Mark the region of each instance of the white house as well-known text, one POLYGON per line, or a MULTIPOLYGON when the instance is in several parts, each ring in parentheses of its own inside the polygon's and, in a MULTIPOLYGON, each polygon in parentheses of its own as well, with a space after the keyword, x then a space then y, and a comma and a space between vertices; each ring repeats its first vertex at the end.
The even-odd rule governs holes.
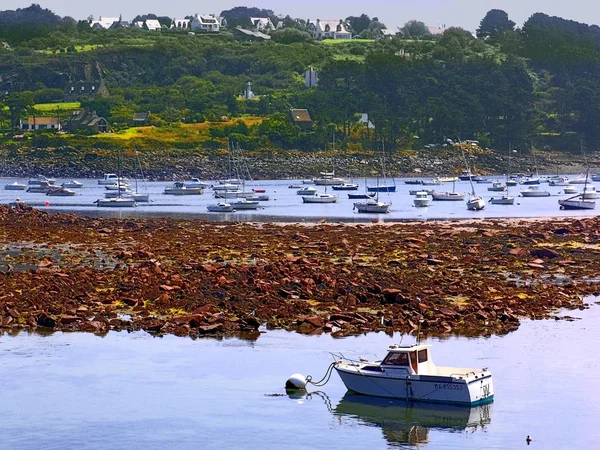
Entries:
POLYGON ((92 20, 89 22, 91 27, 95 29, 109 29, 113 24, 113 23, 121 21, 120 17, 104 17, 100 16, 98 20, 92 20))
POLYGON ((31 117, 26 120, 21 121, 20 128, 25 131, 32 130, 37 130, 50 129, 60 131, 62 128, 60 119, 56 117, 31 117))
POLYGON ((195 31, 218 32, 220 31, 220 28, 226 26, 226 20, 213 14, 206 15, 202 15, 196 14, 191 22, 191 29, 195 31))
POLYGON ((270 18, 266 17, 267 18, 251 17, 250 20, 256 30, 261 32, 275 29, 275 27, 273 23, 270 18))
POLYGON ((352 33, 348 29, 347 24, 342 19, 338 20, 322 20, 318 19, 314 21, 307 19, 307 27, 315 39, 352 39, 352 33))
POLYGON ((150 31, 160 31, 161 29, 161 25, 159 21, 155 19, 146 19, 144 23, 144 28, 150 31))
POLYGON ((183 19, 173 18, 172 20, 171 27, 169 28, 176 30, 187 30, 191 28, 191 20, 189 19, 183 19))

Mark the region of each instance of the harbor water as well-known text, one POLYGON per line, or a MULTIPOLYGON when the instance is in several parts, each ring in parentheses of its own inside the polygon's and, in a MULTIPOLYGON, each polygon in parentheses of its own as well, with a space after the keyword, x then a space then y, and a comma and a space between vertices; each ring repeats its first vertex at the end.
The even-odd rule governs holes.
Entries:
POLYGON ((340 352, 350 358, 381 359, 390 344, 414 342, 414 336, 388 335, 382 333, 336 339, 329 335, 309 336, 272 330, 252 339, 193 339, 170 336, 159 338, 143 333, 112 332, 103 337, 78 333, 0 335, 0 374, 3 404, 0 414, 1 448, 20 449, 282 449, 384 449, 388 448, 481 449, 526 448, 526 435, 532 436, 531 448, 556 449, 599 448, 600 434, 596 421, 600 415, 600 395, 596 389, 600 358, 595 350, 600 346, 600 307, 593 306, 588 310, 567 313, 582 320, 525 321, 517 331, 501 337, 430 339, 434 361, 440 365, 488 367, 494 375, 495 401, 490 405, 473 408, 412 404, 384 399, 376 400, 349 394, 336 374, 318 393, 287 396, 283 386, 288 376, 296 372, 321 378, 333 358, 329 352, 340 352))
MULTIPOLYGON (((488 202, 493 197, 499 198, 503 193, 487 191, 490 184, 474 184, 476 192, 486 200, 486 208, 481 211, 468 211, 464 201, 432 201, 428 207, 418 208, 413 206, 413 196, 408 192, 420 189, 443 191, 453 191, 467 194, 472 190, 469 181, 462 181, 434 186, 418 186, 404 184, 404 179, 396 179, 396 192, 379 194, 379 200, 391 204, 389 214, 359 214, 353 207, 354 200, 348 199, 348 191, 335 191, 339 196, 339 202, 328 204, 304 204, 295 186, 307 187, 297 180, 260 180, 246 186, 246 190, 264 189, 270 200, 261 203, 259 210, 239 211, 231 213, 211 213, 207 211, 207 206, 218 202, 210 188, 206 189, 203 195, 172 196, 164 194, 164 188, 173 184, 169 182, 151 182, 139 183, 139 192, 150 194, 150 203, 140 203, 134 208, 98 208, 94 202, 99 198, 104 198, 105 186, 99 186, 96 180, 77 180, 85 184, 82 189, 75 189, 76 195, 72 197, 51 197, 41 194, 3 190, 4 185, 17 181, 27 184, 27 179, 1 179, 0 184, 0 204, 7 204, 19 199, 29 205, 57 212, 72 212, 92 216, 115 217, 156 217, 195 218, 219 221, 264 221, 291 222, 299 221, 314 222, 321 220, 352 222, 366 222, 377 220, 388 222, 410 220, 444 220, 510 218, 561 217, 582 217, 595 215, 595 210, 573 211, 559 210, 558 200, 573 196, 563 193, 564 187, 541 184, 539 189, 548 191, 551 195, 547 197, 521 197, 520 192, 528 187, 521 185, 509 188, 509 195, 515 197, 514 205, 496 205, 488 202)), ((358 193, 365 193, 365 180, 355 180, 359 185, 358 193)), ((377 179, 366 180, 367 186, 376 186, 377 179)), ((321 192, 325 191, 325 186, 315 186, 321 192)), ((579 192, 583 191, 583 185, 577 185, 579 192)), ((68 181, 59 179, 56 184, 68 181)), ((327 193, 334 192, 329 186, 327 193)), ((215 185, 216 180, 207 182, 215 185)))

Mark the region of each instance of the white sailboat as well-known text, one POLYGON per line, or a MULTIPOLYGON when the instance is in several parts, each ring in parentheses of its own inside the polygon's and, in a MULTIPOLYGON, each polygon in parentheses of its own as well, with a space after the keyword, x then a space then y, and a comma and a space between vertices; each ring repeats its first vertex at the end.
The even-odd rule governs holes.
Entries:
MULTIPOLYGON (((486 204, 484 200, 481 196, 478 196, 475 192, 474 186, 472 178, 468 178, 471 186, 471 193, 469 197, 466 202, 468 210, 483 210, 486 204)), ((466 168, 467 172, 471 173, 465 156, 464 151, 461 146, 461 151, 466 168)))
MULTIPOLYGON (((117 155, 117 172, 118 174, 116 178, 117 182, 117 197, 113 198, 101 198, 97 199, 94 203, 99 207, 134 207, 137 205, 135 200, 132 198, 121 197, 122 192, 120 188, 123 182, 121 176, 121 151, 117 155)), ((109 187, 106 184, 105 187, 109 187)))
MULTIPOLYGON (((558 200, 560 209, 577 210, 590 210, 595 209, 595 202, 594 198, 598 198, 593 186, 588 187, 589 167, 588 167, 585 174, 584 189, 582 193, 566 199, 558 200)), ((586 159, 582 142, 581 144, 581 148, 584 159, 586 159)), ((587 166, 587 159, 586 164, 587 166)))
MULTIPOLYGON (((503 195, 497 198, 493 196, 490 200, 490 204, 501 205, 514 205, 514 197, 508 195, 508 190, 510 185, 509 182, 509 176, 511 168, 510 163, 510 159, 512 150, 509 142, 509 147, 508 168, 506 176, 506 181, 504 184, 500 183, 494 183, 492 187, 497 187, 498 189, 496 191, 505 192, 503 195)), ((489 191, 494 191, 494 190, 489 187, 488 188, 489 191)))

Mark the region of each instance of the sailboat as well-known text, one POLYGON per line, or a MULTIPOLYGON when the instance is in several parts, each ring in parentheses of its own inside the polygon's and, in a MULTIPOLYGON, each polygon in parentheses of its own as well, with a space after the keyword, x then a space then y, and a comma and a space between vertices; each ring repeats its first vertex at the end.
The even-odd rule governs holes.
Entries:
MULTIPOLYGON (((376 186, 367 186, 367 190, 370 192, 396 192, 396 187, 395 182, 392 177, 393 184, 384 183, 383 185, 379 184, 379 179, 376 186)), ((385 165, 385 141, 382 144, 382 154, 381 158, 382 174, 384 180, 386 180, 385 165)))
MULTIPOLYGON (((467 210, 483 210, 485 207, 485 202, 482 197, 477 195, 475 192, 474 186, 472 178, 469 179, 471 187, 471 194, 467 202, 467 210)), ((461 152, 465 163, 466 169, 470 174, 470 170, 461 145, 461 152)))
MULTIPOLYGON (((321 186, 340 186, 346 184, 347 180, 343 178, 337 177, 335 175, 335 165, 334 163, 331 172, 320 172, 320 176, 313 179, 313 184, 321 186)), ((336 150, 335 131, 332 134, 332 151, 334 155, 336 150)))
MULTIPOLYGON (((595 200, 590 199, 591 195, 586 195, 586 191, 591 192, 591 189, 588 190, 587 186, 589 174, 589 165, 585 175, 584 189, 582 194, 578 194, 572 197, 565 199, 558 200, 559 205, 560 209, 577 210, 588 210, 595 209, 595 200)), ((585 157, 585 153, 583 148, 583 144, 581 142, 581 149, 587 166, 587 161, 585 157)))
MULTIPOLYGON (((490 200, 490 203, 498 205, 514 205, 514 197, 508 195, 509 180, 510 168, 510 158, 512 150, 509 142, 509 149, 508 168, 506 176, 506 180, 505 184, 500 183, 501 189, 498 190, 505 193, 501 197, 497 198, 492 197, 490 200)), ((489 192, 494 190, 489 187, 488 188, 489 192)), ((492 187, 493 187, 498 183, 494 183, 492 187)), ((516 185, 516 181, 514 184, 516 185)))
POLYGON ((335 194, 331 194, 327 193, 327 185, 325 185, 325 192, 316 192, 312 195, 303 195, 302 197, 303 203, 335 203, 339 200, 339 196, 335 194))
POLYGON ((135 184, 135 190, 127 192, 122 196, 127 197, 131 197, 137 202, 149 202, 149 194, 146 188, 146 193, 140 193, 138 188, 138 174, 144 180, 144 176, 141 164, 139 157, 139 153, 134 149, 136 160, 136 165, 139 170, 139 174, 136 173, 135 184))
MULTIPOLYGON (((363 201, 354 202, 353 210, 355 210, 359 213, 371 213, 382 214, 389 213, 391 204, 389 203, 379 201, 379 193, 380 191, 376 189, 374 198, 368 198, 363 201)), ((377 188, 379 185, 379 177, 377 180, 377 188)), ((392 191, 386 191, 389 192, 394 192, 392 191)), ((394 187, 395 190, 395 184, 394 187)))
POLYGON ((122 185, 120 180, 122 180, 121 175, 121 152, 119 151, 117 158, 117 171, 118 175, 116 179, 120 181, 117 185, 117 196, 113 198, 101 198, 95 201, 98 207, 132 207, 136 206, 136 202, 134 198, 130 197, 123 197, 121 189, 122 185))
POLYGON ((433 201, 463 201, 465 196, 463 193, 459 193, 455 191, 455 181, 453 181, 453 190, 445 192, 439 192, 435 191, 431 193, 433 201))
POLYGON ((376 193, 369 193, 367 189, 367 180, 365 177, 365 192, 361 194, 356 193, 356 194, 352 193, 348 193, 348 198, 351 199, 358 200, 367 199, 371 199, 376 197, 376 193))

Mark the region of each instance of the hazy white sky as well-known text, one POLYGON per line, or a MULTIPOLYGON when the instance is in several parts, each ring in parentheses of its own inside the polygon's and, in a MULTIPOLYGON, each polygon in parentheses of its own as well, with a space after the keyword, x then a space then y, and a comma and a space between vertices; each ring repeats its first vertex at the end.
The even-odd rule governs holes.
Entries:
POLYGON ((122 15, 124 20, 129 20, 139 14, 153 13, 160 16, 179 17, 196 13, 217 13, 235 6, 254 6, 273 10, 277 14, 291 15, 292 17, 307 18, 336 19, 364 13, 372 17, 377 17, 391 29, 402 25, 407 21, 413 19, 421 20, 430 26, 444 25, 451 26, 460 26, 473 31, 478 27, 479 22, 490 9, 503 9, 508 13, 510 18, 520 26, 535 12, 540 12, 590 24, 598 24, 600 20, 600 2, 592 0, 397 0, 304 0, 300 1, 264 0, 169 0, 105 0, 101 1, 75 0, 0 0, 0 10, 23 8, 33 3, 37 3, 61 16, 70 16, 78 20, 84 19, 90 15, 113 17, 122 15))

